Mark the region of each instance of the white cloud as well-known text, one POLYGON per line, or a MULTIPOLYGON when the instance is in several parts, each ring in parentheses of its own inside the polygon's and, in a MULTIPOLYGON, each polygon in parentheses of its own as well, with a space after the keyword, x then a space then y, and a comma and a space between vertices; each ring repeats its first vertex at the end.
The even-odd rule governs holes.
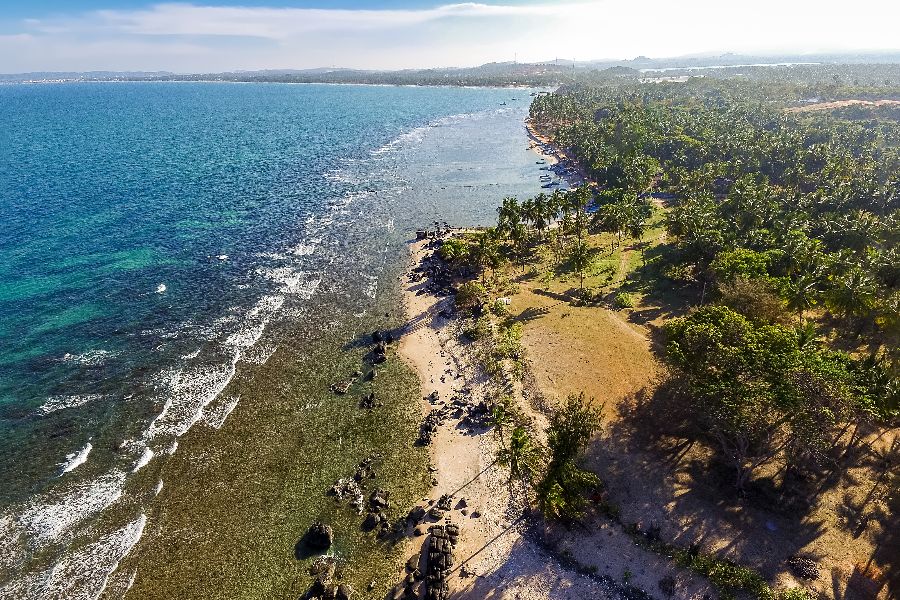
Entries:
POLYGON ((628 3, 615 0, 552 3, 519 6, 464 3, 414 10, 350 10, 203 6, 167 3, 136 10, 103 10, 50 18, 33 18, 3 27, 13 35, 0 36, 0 71, 115 69, 198 71, 269 68, 297 68, 334 65, 367 68, 469 65, 495 60, 510 60, 516 53, 520 60, 623 58, 639 55, 664 56, 706 52, 809 52, 848 49, 889 49, 899 47, 893 29, 900 20, 900 5, 892 0, 872 0, 864 10, 853 10, 836 0, 760 0, 740 2, 717 0, 648 0, 628 3))

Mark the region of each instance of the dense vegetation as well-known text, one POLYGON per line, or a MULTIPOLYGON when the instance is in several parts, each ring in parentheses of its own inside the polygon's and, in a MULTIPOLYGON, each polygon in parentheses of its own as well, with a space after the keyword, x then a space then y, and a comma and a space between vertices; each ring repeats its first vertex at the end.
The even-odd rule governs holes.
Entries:
MULTIPOLYGON (((696 309, 663 327, 672 398, 696 438, 706 441, 733 467, 735 484, 742 492, 762 468, 776 467, 784 476, 812 477, 823 464, 833 464, 838 449, 852 443, 851 425, 893 423, 900 414, 900 255, 900 124, 894 109, 849 107, 834 111, 789 113, 804 89, 838 85, 829 71, 821 68, 819 84, 808 67, 796 80, 784 81, 781 73, 766 82, 698 77, 683 83, 641 83, 625 80, 574 86, 535 99, 530 110, 533 123, 573 157, 594 184, 525 200, 506 198, 498 209, 497 228, 444 245, 446 259, 480 269, 482 285, 504 260, 523 272, 538 251, 549 252, 556 264, 579 276, 574 302, 596 301, 583 281, 599 250, 589 239, 599 231, 614 234, 613 246, 642 239, 655 206, 665 205, 665 241, 646 251, 641 274, 656 287, 685 289, 696 309)), ((615 308, 632 307, 635 297, 623 288, 609 304, 615 308)), ((486 293, 481 291, 459 299, 470 304, 486 293)))

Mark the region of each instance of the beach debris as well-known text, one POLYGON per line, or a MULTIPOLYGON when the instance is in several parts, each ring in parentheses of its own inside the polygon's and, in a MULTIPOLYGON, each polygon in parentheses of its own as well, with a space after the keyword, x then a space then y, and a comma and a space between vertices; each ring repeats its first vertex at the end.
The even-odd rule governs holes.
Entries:
POLYGON ((307 534, 307 543, 309 547, 316 550, 327 551, 332 546, 334 539, 333 530, 331 526, 316 521, 310 528, 307 534))

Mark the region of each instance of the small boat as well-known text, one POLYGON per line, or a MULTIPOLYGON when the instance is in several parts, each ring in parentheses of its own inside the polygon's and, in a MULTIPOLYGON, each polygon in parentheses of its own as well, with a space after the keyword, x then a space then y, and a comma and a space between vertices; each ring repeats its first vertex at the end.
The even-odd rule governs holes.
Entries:
POLYGON ((546 164, 546 161, 543 159, 539 159, 541 160, 536 161, 536 164, 546 164))
POLYGON ((500 106, 506 106, 507 104, 506 102, 502 102, 501 101, 500 106))
POLYGON ((543 188, 548 188, 553 187, 553 185, 552 183, 548 183, 541 186, 543 188))

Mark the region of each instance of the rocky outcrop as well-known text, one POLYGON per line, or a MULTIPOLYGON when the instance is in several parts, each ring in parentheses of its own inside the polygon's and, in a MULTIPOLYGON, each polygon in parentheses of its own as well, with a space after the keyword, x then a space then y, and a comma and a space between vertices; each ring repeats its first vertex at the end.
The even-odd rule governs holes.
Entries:
POLYGON ((427 566, 425 578, 425 600, 447 600, 449 593, 447 579, 452 569, 454 562, 453 550, 458 540, 459 530, 457 525, 451 523, 446 525, 435 525, 430 528, 430 536, 428 541, 427 566))

